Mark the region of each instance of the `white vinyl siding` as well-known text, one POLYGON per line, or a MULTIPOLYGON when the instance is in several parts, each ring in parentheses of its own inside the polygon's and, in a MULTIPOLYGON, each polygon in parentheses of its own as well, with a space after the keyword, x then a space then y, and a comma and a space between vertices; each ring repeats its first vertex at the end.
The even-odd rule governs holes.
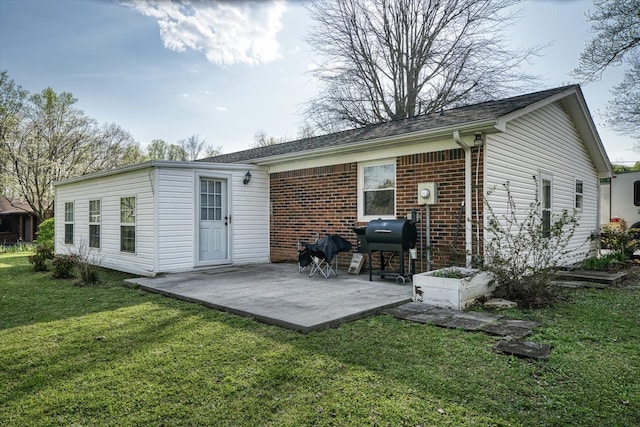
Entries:
MULTIPOLYGON (((78 253, 82 247, 88 247, 90 239, 89 233, 90 227, 89 205, 91 200, 96 200, 96 194, 100 194, 101 208, 101 239, 100 256, 95 256, 103 267, 144 275, 152 274, 155 254, 153 241, 155 234, 153 206, 154 206, 152 187, 153 177, 148 168, 96 178, 91 178, 67 184, 60 184, 56 186, 55 200, 75 200, 76 212, 84 214, 76 215, 74 245, 67 247, 61 247, 62 240, 57 236, 63 236, 64 229, 56 223, 56 253, 78 253), (128 196, 136 196, 136 253, 120 252, 120 198, 128 196)), ((56 203, 56 217, 64 215, 64 208, 56 203)))
POLYGON ((539 172, 543 171, 553 176, 552 185, 552 214, 559 214, 564 208, 573 213, 575 205, 576 176, 581 176, 583 205, 582 210, 577 213, 579 225, 569 247, 571 255, 562 262, 568 263, 580 261, 592 247, 585 244, 591 232, 597 228, 598 190, 598 176, 584 145, 574 125, 559 101, 507 123, 506 132, 487 135, 485 166, 485 190, 497 189, 486 198, 496 212, 504 212, 506 208, 506 198, 501 186, 508 181, 516 206, 520 209, 526 209, 533 200, 536 188, 536 182, 533 177, 539 178, 539 172))
POLYGON ((252 179, 246 186, 242 182, 247 170, 234 167, 229 169, 222 165, 213 165, 208 168, 191 169, 166 167, 157 169, 158 185, 158 198, 157 202, 158 216, 158 271, 165 272, 185 270, 193 268, 197 263, 198 253, 196 231, 198 216, 194 197, 198 197, 196 185, 199 176, 228 179, 229 203, 229 213, 231 217, 229 238, 231 252, 230 261, 235 264, 243 264, 269 262, 269 180, 267 171, 252 170, 252 179))
POLYGON ((190 164, 178 163, 174 168, 170 162, 162 162, 157 166, 135 166, 134 170, 114 171, 94 177, 83 177, 75 181, 57 184, 55 188, 55 198, 63 203, 56 203, 56 217, 65 218, 64 201, 74 200, 74 208, 83 214, 75 217, 75 245, 64 245, 64 221, 56 222, 56 253, 80 252, 82 241, 86 247, 90 237, 90 224, 99 224, 101 234, 99 256, 94 257, 105 267, 142 275, 192 270, 197 266, 196 211, 196 183, 199 176, 225 178, 229 184, 230 213, 232 220, 229 224, 230 263, 237 264, 269 262, 269 176, 265 169, 251 167, 252 179, 246 186, 242 182, 248 168, 244 166, 197 163, 190 164), (135 226, 135 252, 121 252, 121 226, 135 226), (135 197, 135 223, 121 222, 121 198, 135 197), (96 194, 100 194, 100 217, 89 214, 90 210, 95 213, 96 204, 90 205, 96 194))

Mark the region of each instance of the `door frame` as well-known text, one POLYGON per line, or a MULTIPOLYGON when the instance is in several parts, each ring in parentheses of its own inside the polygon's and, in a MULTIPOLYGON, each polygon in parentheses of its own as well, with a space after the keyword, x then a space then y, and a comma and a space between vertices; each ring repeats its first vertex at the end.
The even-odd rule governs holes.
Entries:
POLYGON ((209 179, 221 180, 226 182, 226 190, 227 194, 226 201, 226 215, 231 216, 233 211, 232 198, 233 175, 229 174, 221 173, 217 171, 195 171, 194 181, 193 202, 194 238, 193 256, 194 261, 194 267, 199 267, 221 265, 231 264, 233 260, 232 244, 233 240, 233 221, 229 221, 227 227, 227 259, 208 261, 200 261, 200 254, 200 181, 202 178, 209 179))

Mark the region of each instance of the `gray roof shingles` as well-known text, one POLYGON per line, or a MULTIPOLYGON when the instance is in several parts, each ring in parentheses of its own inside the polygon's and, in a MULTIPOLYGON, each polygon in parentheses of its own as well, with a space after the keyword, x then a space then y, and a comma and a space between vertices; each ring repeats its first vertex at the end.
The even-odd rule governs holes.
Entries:
POLYGON ((571 85, 508 98, 488 101, 476 104, 445 110, 443 114, 435 113, 382 123, 320 136, 225 154, 204 159, 200 161, 220 163, 240 163, 263 158, 336 146, 393 136, 424 130, 436 129, 500 117, 567 90, 579 86, 571 85))

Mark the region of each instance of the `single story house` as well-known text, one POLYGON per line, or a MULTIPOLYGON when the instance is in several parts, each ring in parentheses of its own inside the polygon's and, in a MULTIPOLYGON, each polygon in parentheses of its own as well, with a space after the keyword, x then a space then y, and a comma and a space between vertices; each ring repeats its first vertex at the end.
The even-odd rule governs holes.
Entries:
POLYGON ((352 227, 366 225, 371 219, 406 217, 415 209, 422 221, 419 225, 419 270, 472 263, 474 256, 481 256, 484 238, 483 224, 487 217, 483 197, 498 212, 506 207, 506 194, 498 189, 508 181, 517 206, 527 208, 539 193, 542 210, 551 214, 576 208, 580 222, 569 248, 572 252, 565 262, 580 261, 592 247, 585 243, 590 233, 599 227, 598 179, 611 176, 612 169, 579 86, 571 85, 356 129, 232 153, 188 163, 153 162, 68 180, 56 185, 56 217, 66 219, 56 222, 56 252, 78 251, 78 244, 96 237, 100 226, 100 246, 93 245, 104 266, 142 274, 187 270, 210 265, 292 261, 297 259, 297 242, 309 242, 327 234, 338 234, 356 243, 352 227), (209 196, 216 196, 223 187, 220 219, 230 214, 234 221, 224 226, 209 226, 209 196), (204 248, 210 240, 226 243, 227 252, 211 260, 204 248), (437 197, 427 202, 418 189, 431 188, 437 197), (246 171, 251 173, 251 181, 243 183, 246 171), (421 262, 428 254, 430 263, 421 262))
POLYGON ((18 242, 33 242, 35 239, 35 233, 37 229, 37 220, 32 209, 27 202, 18 200, 10 200, 0 196, 0 244, 14 244, 18 242))

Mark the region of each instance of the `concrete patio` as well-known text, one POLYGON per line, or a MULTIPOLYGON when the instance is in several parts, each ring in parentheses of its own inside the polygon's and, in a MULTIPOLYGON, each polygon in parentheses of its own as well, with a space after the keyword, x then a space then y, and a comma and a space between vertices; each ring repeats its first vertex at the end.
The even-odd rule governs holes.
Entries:
POLYGON ((236 267, 223 267, 154 277, 127 279, 128 283, 137 285, 142 289, 236 314, 251 317, 263 322, 306 333, 311 331, 333 327, 411 301, 413 287, 409 284, 397 285, 394 280, 375 278, 371 283, 368 279, 368 274, 352 275, 340 269, 337 276, 324 277, 308 276, 308 269, 299 274, 297 264, 256 264, 236 267))

